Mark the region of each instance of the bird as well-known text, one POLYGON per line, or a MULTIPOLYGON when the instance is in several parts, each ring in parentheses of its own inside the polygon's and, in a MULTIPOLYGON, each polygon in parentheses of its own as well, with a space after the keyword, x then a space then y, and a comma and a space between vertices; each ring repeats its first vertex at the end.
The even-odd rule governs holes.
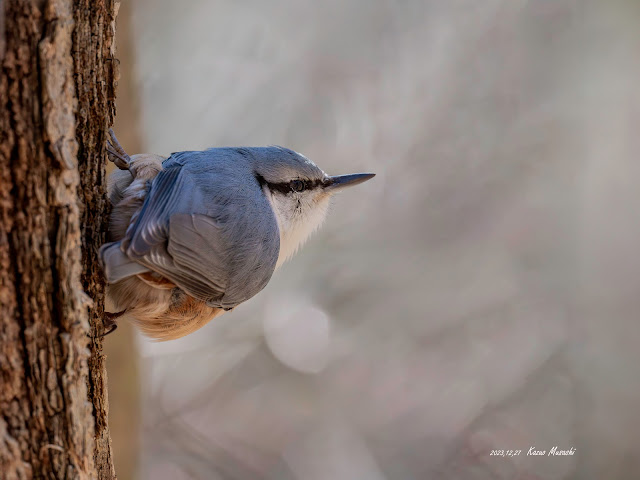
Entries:
POLYGON ((110 128, 106 147, 108 158, 119 168, 108 177, 107 192, 112 207, 106 241, 99 250, 99 257, 106 280, 105 335, 116 329, 118 319, 125 314, 147 336, 159 341, 173 340, 194 332, 210 321, 253 297, 266 286, 275 270, 295 254, 307 239, 325 220, 331 199, 335 193, 373 178, 376 174, 364 173, 330 176, 302 154, 280 146, 256 147, 225 147, 172 153, 169 157, 153 154, 128 155, 110 128))

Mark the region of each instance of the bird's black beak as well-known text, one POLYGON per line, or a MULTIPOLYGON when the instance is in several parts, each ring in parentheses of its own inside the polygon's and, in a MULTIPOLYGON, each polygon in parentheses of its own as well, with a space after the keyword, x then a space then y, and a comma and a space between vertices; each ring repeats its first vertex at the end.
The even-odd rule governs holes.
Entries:
POLYGON ((324 183, 324 190, 333 193, 346 187, 354 186, 364 182, 374 177, 376 175, 372 173, 360 173, 358 174, 353 174, 334 176, 327 177, 324 183))

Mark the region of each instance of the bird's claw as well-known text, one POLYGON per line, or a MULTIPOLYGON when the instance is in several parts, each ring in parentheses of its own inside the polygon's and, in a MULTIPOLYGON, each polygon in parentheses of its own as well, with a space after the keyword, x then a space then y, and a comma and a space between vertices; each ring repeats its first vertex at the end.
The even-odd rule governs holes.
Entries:
POLYGON ((119 169, 124 170, 129 170, 131 161, 129 155, 125 152, 123 148, 117 139, 112 129, 110 127, 109 132, 110 139, 107 140, 107 146, 106 148, 109 160, 111 160, 119 169))
POLYGON ((104 330, 101 336, 102 338, 112 333, 118 328, 117 319, 124 314, 126 310, 119 312, 104 312, 104 316, 103 321, 104 330))

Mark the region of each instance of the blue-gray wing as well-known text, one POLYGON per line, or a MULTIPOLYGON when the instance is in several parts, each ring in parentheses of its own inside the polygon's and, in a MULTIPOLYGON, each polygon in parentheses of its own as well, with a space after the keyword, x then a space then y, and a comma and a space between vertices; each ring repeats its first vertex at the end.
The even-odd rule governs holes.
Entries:
POLYGON ((237 190, 220 188, 223 179, 210 170, 199 168, 198 163, 170 166, 157 175, 138 218, 131 226, 122 242, 121 249, 128 258, 160 274, 194 297, 216 307, 231 308, 258 293, 268 282, 275 268, 279 251, 279 237, 277 223, 265 197, 259 190, 248 188, 237 190))

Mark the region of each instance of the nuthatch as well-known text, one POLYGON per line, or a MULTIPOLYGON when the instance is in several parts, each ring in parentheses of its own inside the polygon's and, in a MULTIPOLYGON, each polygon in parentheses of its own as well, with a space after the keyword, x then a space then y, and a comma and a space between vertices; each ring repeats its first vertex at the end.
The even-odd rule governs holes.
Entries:
POLYGON ((107 150, 109 157, 119 168, 109 178, 109 198, 113 206, 107 240, 100 250, 100 258, 107 280, 107 307, 116 313, 107 313, 105 324, 115 329, 115 319, 126 312, 145 334, 159 340, 175 339, 195 331, 214 318, 254 296, 266 286, 276 268, 295 253, 312 232, 320 226, 326 215, 331 196, 346 187, 361 183, 375 176, 369 173, 335 176, 329 176, 304 156, 283 147, 243 148, 214 148, 204 151, 187 151, 174 153, 168 158, 150 154, 128 156, 111 131, 107 150))

